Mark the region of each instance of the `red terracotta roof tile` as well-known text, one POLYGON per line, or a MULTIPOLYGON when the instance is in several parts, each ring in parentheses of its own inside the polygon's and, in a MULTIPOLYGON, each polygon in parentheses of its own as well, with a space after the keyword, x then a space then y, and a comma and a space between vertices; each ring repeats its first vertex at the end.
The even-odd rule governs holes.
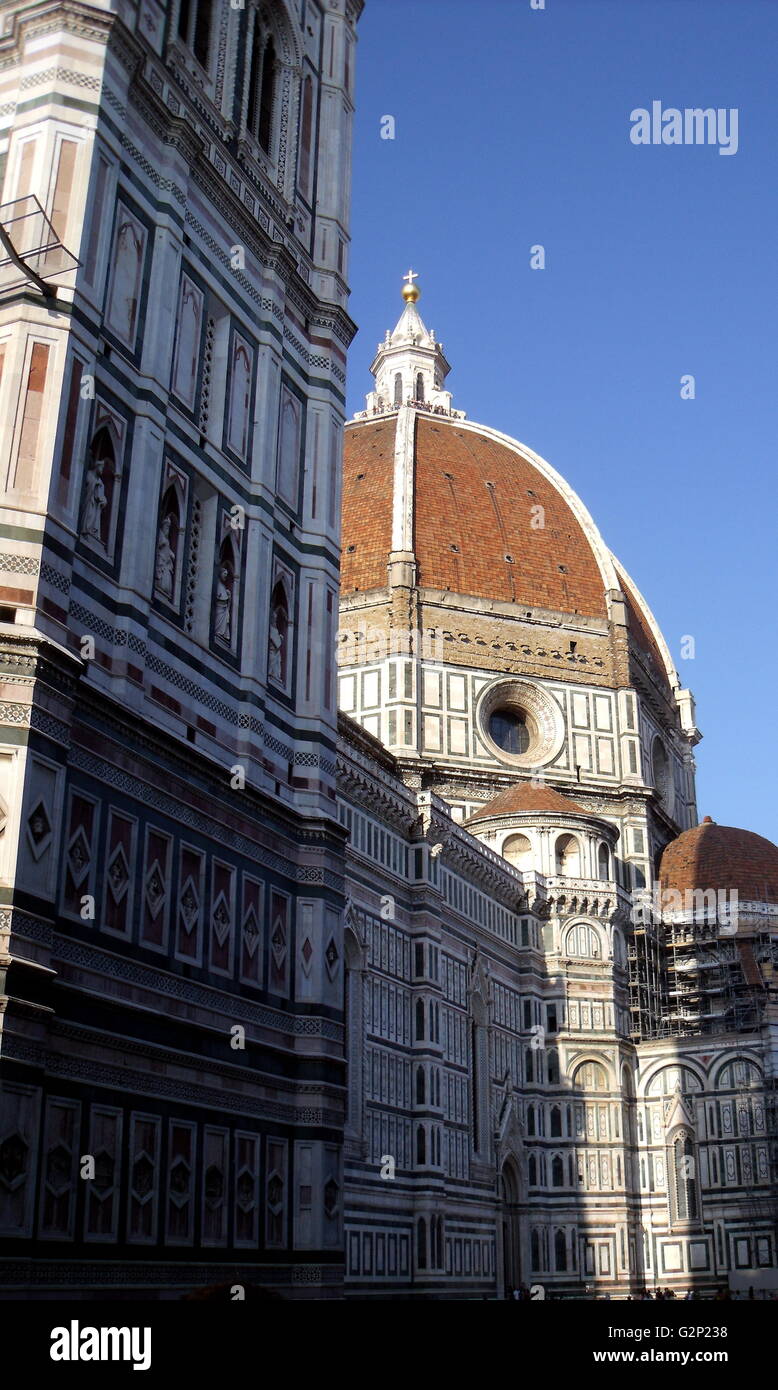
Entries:
POLYGON ((765 838, 747 830, 718 825, 706 819, 703 823, 684 832, 664 849, 660 867, 660 881, 662 888, 671 888, 683 892, 690 889, 737 889, 740 901, 778 902, 778 846, 765 838))
MULTIPOLYGON (((452 421, 418 415, 416 429, 414 546, 417 558, 419 586, 560 611, 607 617, 603 580, 592 547, 567 501, 530 461, 512 449, 452 421), (543 528, 533 527, 534 507, 544 508, 543 528)), ((386 586, 387 557, 391 543, 392 485, 396 415, 351 425, 346 430, 344 456, 342 588, 344 593, 386 586)))
POLYGON ((465 824, 471 824, 476 821, 498 816, 536 811, 569 814, 588 814, 583 808, 570 798, 548 786, 534 786, 529 782, 520 782, 506 789, 474 813, 465 824))

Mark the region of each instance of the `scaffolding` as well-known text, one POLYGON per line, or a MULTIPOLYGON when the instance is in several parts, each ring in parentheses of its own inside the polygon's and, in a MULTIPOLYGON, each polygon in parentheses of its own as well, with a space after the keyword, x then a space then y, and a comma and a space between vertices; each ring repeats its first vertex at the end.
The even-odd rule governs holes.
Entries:
POLYGON ((774 1224, 778 1215, 778 952, 774 912, 743 915, 736 926, 712 912, 677 914, 668 922, 645 921, 633 928, 628 944, 632 1038, 637 1042, 674 1038, 682 1041, 712 1034, 728 1036, 737 1058, 745 1062, 756 1058, 762 1071, 768 1168, 767 1182, 751 1182, 745 1202, 755 1229, 774 1224))
POLYGON ((668 1009, 667 978, 664 962, 663 927, 642 922, 634 925, 627 938, 627 946, 631 1024, 631 1034, 635 1042, 662 1035, 660 1031, 668 1009))
POLYGON ((770 932, 765 928, 751 936, 723 935, 716 921, 674 923, 667 931, 667 979, 668 1011, 665 1021, 667 1034, 683 1038, 715 1033, 751 1034, 760 1030, 767 1000, 767 985, 763 970, 771 961, 770 932))

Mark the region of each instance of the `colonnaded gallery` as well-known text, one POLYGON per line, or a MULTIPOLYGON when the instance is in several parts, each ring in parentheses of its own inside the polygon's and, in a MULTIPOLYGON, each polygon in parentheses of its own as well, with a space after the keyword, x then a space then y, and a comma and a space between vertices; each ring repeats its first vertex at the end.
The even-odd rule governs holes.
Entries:
POLYGON ((695 709, 649 608, 571 487, 538 455, 454 407, 443 348, 420 318, 417 276, 407 273, 399 322, 378 347, 366 409, 345 426, 351 122, 358 0, 87 0, 16 0, 0 17, 0 458, 3 494, 0 518, 0 966, 0 1284, 6 1297, 176 1297, 212 1286, 270 1291, 288 1298, 497 1298, 522 1283, 547 1296, 775 1286, 778 848, 756 834, 698 820, 694 784, 695 709))

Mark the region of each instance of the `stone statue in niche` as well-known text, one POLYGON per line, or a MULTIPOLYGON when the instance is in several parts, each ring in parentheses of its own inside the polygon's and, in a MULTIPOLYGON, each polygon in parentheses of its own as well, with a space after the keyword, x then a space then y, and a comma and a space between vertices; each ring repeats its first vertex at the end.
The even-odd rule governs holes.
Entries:
POLYGON ((283 637, 277 625, 277 613, 273 612, 271 619, 269 637, 269 662, 268 673, 270 678, 282 682, 283 678, 282 672, 283 666, 283 637))
POLYGON ((155 566, 155 586, 157 590, 169 599, 173 600, 175 569, 175 552, 170 542, 170 536, 173 519, 172 515, 167 515, 163 520, 158 533, 155 566))
POLYGON ((289 624, 287 603, 280 583, 276 588, 271 606, 269 634, 268 677, 283 685, 286 681, 288 628, 289 624))
POLYGON ((227 645, 231 644, 232 636, 231 632, 232 624, 232 577, 229 566, 222 564, 218 570, 214 615, 214 635, 227 645))
POLYGON ((82 533, 83 538, 97 541, 102 544, 102 515, 108 501, 103 481, 104 459, 97 458, 92 461, 87 471, 85 481, 85 500, 82 533))

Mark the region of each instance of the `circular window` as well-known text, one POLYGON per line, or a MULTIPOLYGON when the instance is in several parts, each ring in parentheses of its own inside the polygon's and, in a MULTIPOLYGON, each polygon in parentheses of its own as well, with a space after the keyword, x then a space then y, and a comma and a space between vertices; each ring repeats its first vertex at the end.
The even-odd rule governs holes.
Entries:
POLYGON ((480 698, 477 716, 486 746, 504 763, 530 768, 547 762, 557 754, 562 745, 564 731, 561 712, 555 701, 539 688, 519 680, 502 680, 485 689, 480 698))
POLYGON ((521 711, 497 708, 489 717, 489 733, 494 742, 505 752, 511 754, 525 753, 530 746, 532 739, 526 714, 521 711))

